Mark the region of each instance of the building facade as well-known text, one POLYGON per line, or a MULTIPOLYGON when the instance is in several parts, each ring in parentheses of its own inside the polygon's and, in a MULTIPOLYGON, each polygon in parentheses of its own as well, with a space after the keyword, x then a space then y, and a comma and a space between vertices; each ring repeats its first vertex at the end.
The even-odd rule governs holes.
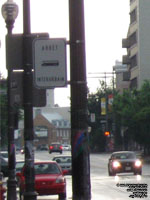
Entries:
POLYGON ((129 73, 130 75, 130 84, 129 86, 131 89, 134 88, 140 89, 144 81, 145 80, 149 80, 150 78, 150 38, 149 40, 150 34, 150 1, 148 0, 130 0, 130 22, 128 31, 127 36, 127 38, 122 40, 122 47, 127 49, 127 55, 124 55, 123 58, 122 62, 123 64, 127 64, 129 73))
MULTIPOLYGON (((41 145, 48 145, 53 142, 59 142, 62 144, 70 144, 71 142, 71 135, 70 114, 70 107, 58 107, 60 106, 54 104, 54 90, 46 90, 46 106, 44 107, 34 107, 33 109, 33 113, 34 133, 35 133, 34 142, 35 147, 37 147, 41 145)), ((19 128, 18 137, 17 142, 18 140, 18 147, 20 143, 23 147, 24 143, 23 138, 24 124, 23 120, 19 120, 19 128)))
POLYGON ((113 66, 114 75, 115 75, 116 90, 120 92, 118 93, 123 93, 123 91, 128 89, 129 87, 129 74, 128 70, 127 65, 123 65, 122 62, 116 61, 115 66, 113 66))

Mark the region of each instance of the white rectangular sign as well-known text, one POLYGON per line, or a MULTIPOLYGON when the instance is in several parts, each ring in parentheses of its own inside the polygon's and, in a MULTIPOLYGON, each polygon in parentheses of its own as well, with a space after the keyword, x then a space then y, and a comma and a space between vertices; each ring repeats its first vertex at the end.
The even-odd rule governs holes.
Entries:
POLYGON ((35 39, 33 43, 33 51, 34 77, 34 83, 36 87, 43 88, 48 88, 63 87, 67 85, 67 76, 66 57, 66 40, 64 39, 50 39, 38 38, 40 39, 35 39))

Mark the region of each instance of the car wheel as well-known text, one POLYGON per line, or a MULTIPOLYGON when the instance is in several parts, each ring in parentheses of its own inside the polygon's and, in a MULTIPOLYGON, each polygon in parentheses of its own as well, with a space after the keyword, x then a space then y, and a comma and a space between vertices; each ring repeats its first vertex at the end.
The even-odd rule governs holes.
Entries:
POLYGON ((110 168, 108 164, 108 172, 109 176, 113 176, 112 171, 111 173, 110 168))
POLYGON ((114 172, 110 172, 109 170, 108 174, 109 172, 109 176, 115 176, 117 174, 114 172))
POLYGON ((108 169, 108 172, 109 176, 112 176, 112 174, 108 169))
POLYGON ((112 173, 109 168, 108 166, 108 172, 109 176, 115 176, 116 174, 116 173, 112 171, 112 173))
POLYGON ((116 176, 116 173, 114 172, 113 171, 112 176, 116 176))
POLYGON ((59 194, 59 200, 66 200, 66 193, 61 193, 63 194, 59 194))

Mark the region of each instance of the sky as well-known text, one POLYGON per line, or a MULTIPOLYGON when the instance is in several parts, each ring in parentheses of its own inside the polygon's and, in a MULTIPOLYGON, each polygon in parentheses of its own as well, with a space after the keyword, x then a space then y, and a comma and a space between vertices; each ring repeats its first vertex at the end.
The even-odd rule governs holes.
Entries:
MULTIPOLYGON (((85 23, 86 55, 86 63, 87 79, 88 85, 90 92, 95 92, 99 85, 98 79, 94 78, 87 78, 90 76, 89 73, 106 72, 111 72, 116 60, 122 61, 122 55, 126 55, 126 50, 122 48, 122 39, 126 38, 129 25, 129 0, 88 0, 84 0, 85 23)), ((69 15, 68 0, 30 0, 31 8, 31 33, 40 32, 48 32, 51 38, 65 38, 69 41, 69 15)), ((4 20, 0 13, 0 41, 1 39, 0 58, 1 62, 0 71, 5 77, 7 73, 5 65, 5 36, 7 32, 4 20)), ((70 106, 70 99, 69 101, 70 94, 70 87, 68 86, 65 88, 59 88, 55 89, 55 103, 61 106, 70 106)), ((18 4, 19 8, 19 14, 15 22, 14 26, 13 33, 22 33, 23 29, 22 4, 23 0, 13 0, 18 4)), ((69 56, 69 50, 67 50, 67 69, 68 75, 67 79, 70 80, 69 73, 70 73, 69 56)), ((7 1, 5 0, 0 0, 0 8, 7 1)), ((100 78, 101 80, 104 78, 100 78)))

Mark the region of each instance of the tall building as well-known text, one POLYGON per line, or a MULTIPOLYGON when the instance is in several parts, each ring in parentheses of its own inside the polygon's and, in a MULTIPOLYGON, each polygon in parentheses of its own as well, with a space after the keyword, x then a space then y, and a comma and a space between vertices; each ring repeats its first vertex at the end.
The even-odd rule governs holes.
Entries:
POLYGON ((113 70, 115 75, 116 89, 118 91, 121 93, 123 93, 123 91, 129 88, 129 75, 127 67, 127 65, 123 65, 122 62, 116 61, 115 64, 115 66, 113 66, 113 70))
POLYGON ((123 64, 127 64, 130 76, 130 86, 129 86, 131 89, 134 88, 140 89, 142 84, 143 84, 144 80, 149 80, 150 78, 150 0, 130 0, 130 22, 128 32, 127 34, 127 38, 122 40, 122 46, 123 48, 127 48, 127 55, 124 55, 122 60, 123 64))

